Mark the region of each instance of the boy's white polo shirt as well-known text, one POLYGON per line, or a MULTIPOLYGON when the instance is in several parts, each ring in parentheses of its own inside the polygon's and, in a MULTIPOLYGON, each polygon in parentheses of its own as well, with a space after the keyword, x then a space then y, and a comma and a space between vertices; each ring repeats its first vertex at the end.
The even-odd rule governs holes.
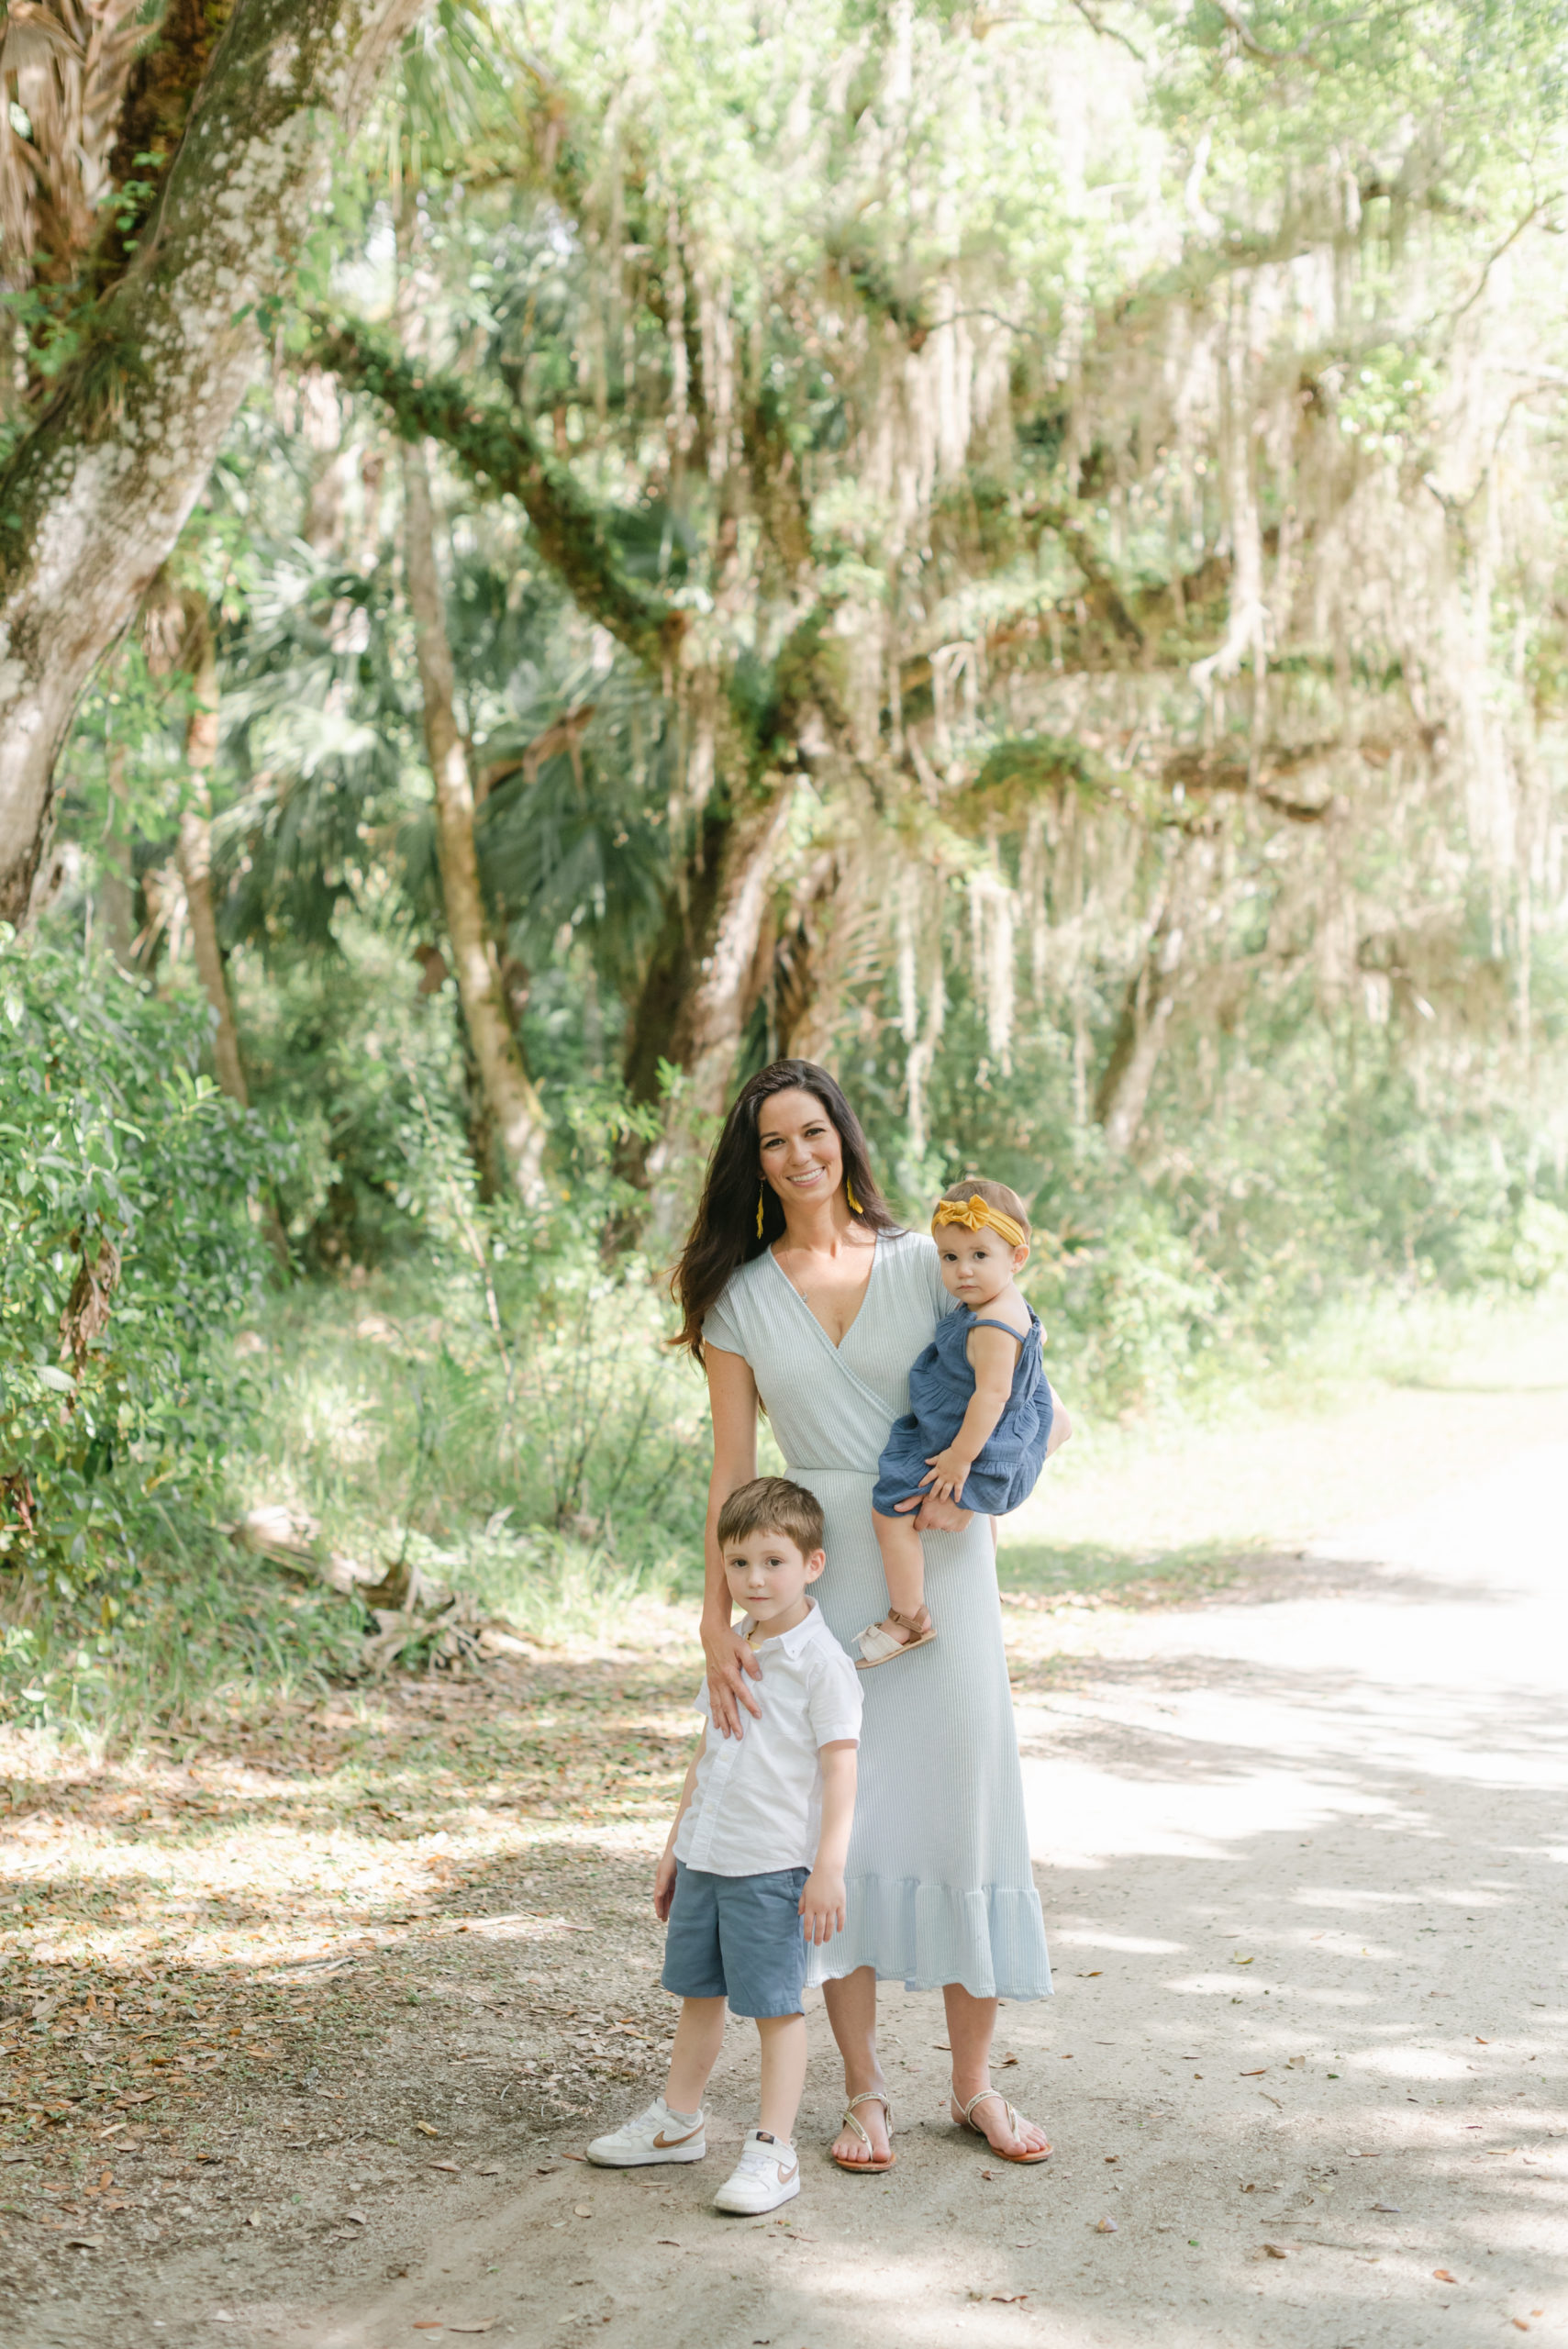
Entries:
POLYGON ((860 1739, 862 1702, 859 1675, 812 1601, 806 1617, 792 1630, 760 1642, 755 1650, 762 1678, 749 1684, 762 1709, 760 1720, 742 1709, 743 1736, 727 1739, 714 1729, 706 1684, 697 1695, 696 1709, 707 1723, 706 1749, 698 1763, 693 1798, 677 1833, 674 1854, 689 1868, 730 1877, 814 1866, 819 1837, 822 1780, 817 1748, 831 1742, 860 1739))

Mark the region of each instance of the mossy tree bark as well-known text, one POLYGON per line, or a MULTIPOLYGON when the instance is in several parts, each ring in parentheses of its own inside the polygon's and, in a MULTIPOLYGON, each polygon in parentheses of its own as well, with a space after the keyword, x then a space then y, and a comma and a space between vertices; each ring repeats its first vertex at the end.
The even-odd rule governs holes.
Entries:
POLYGON ((417 16, 421 0, 239 0, 190 111, 157 208, 128 273, 88 314, 81 356, 0 472, 0 919, 22 920, 50 829, 55 760, 83 684, 173 547, 263 350, 256 306, 277 291, 329 179, 337 136, 352 136, 394 44, 417 16))

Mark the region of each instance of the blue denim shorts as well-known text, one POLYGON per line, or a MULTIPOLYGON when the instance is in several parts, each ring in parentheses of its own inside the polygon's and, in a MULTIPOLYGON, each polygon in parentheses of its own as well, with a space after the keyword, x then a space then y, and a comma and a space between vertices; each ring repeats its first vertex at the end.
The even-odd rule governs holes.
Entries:
POLYGON ((805 1866, 740 1877, 692 1870, 676 1861, 676 1884, 668 1924, 662 1987, 682 1998, 726 1998, 732 2013, 752 2019, 785 2016, 802 2011, 806 1952, 798 1902, 809 1873, 805 1866))

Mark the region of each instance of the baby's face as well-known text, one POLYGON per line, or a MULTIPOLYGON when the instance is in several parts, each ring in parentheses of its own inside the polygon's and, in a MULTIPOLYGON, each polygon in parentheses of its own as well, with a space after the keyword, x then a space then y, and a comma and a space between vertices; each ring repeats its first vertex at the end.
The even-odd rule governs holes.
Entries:
POLYGON ((1027 1262, 1029 1247, 1011 1248, 989 1225, 973 1232, 961 1226, 948 1225, 937 1234, 941 1276, 948 1290, 959 1302, 975 1310, 997 1297, 1027 1262))

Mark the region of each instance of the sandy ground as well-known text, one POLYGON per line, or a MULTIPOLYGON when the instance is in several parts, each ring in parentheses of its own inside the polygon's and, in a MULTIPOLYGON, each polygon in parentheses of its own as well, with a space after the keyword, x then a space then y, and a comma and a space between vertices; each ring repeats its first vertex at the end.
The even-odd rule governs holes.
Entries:
MULTIPOLYGON (((711 2097, 710 2157, 695 2168, 606 2176, 571 2158, 589 2132, 584 2112, 635 2108, 658 2072, 657 1934, 639 1905, 649 1822, 592 1831, 603 1914, 551 1939, 525 1924, 424 1944, 426 1996, 465 2001, 469 2057, 506 2065, 507 2000, 556 2021, 556 2088, 510 2114, 435 2082, 412 2093, 444 2142, 419 2179, 401 2169, 384 2114, 335 2144, 364 2180, 306 2233, 241 2236, 242 2195, 198 2243, 172 2230, 144 2272, 38 2288, 0 2326, 7 2349, 257 2342, 359 2349, 478 2331, 519 2343, 828 2349, 876 2343, 1333 2349, 1467 2349, 1523 2332, 1568 2344, 1568 2109, 1563 1863, 1568 1862, 1568 1344, 1474 1363, 1441 1390, 1384 1392, 1342 1413, 1145 1449, 1135 1475, 1121 1439, 1094 1446, 1013 1533, 1124 1545, 1273 1537, 1232 1589, 1190 1607, 1010 1611, 1016 1695, 1039 1879, 1059 1976, 1055 2000, 1003 2011, 998 2080, 1053 2133, 1051 2164, 1010 2169, 947 2124, 940 1999, 887 1991, 884 2027, 900 2161, 884 2180, 843 2179, 822 2155, 839 2109, 825 2019, 813 2012, 814 2067, 799 2132, 806 2189, 776 2220, 722 2220, 707 2205, 749 2115, 751 2049, 737 2025, 711 2097), (605 2050, 618 2029, 635 2053, 617 2079, 605 2050)), ((554 1886, 587 1864, 583 1832, 562 1826, 553 1851, 554 1886)), ((384 2041, 347 2061, 369 2096, 384 2041)), ((255 2157, 239 2123, 225 2141, 230 2164, 255 2157)))

